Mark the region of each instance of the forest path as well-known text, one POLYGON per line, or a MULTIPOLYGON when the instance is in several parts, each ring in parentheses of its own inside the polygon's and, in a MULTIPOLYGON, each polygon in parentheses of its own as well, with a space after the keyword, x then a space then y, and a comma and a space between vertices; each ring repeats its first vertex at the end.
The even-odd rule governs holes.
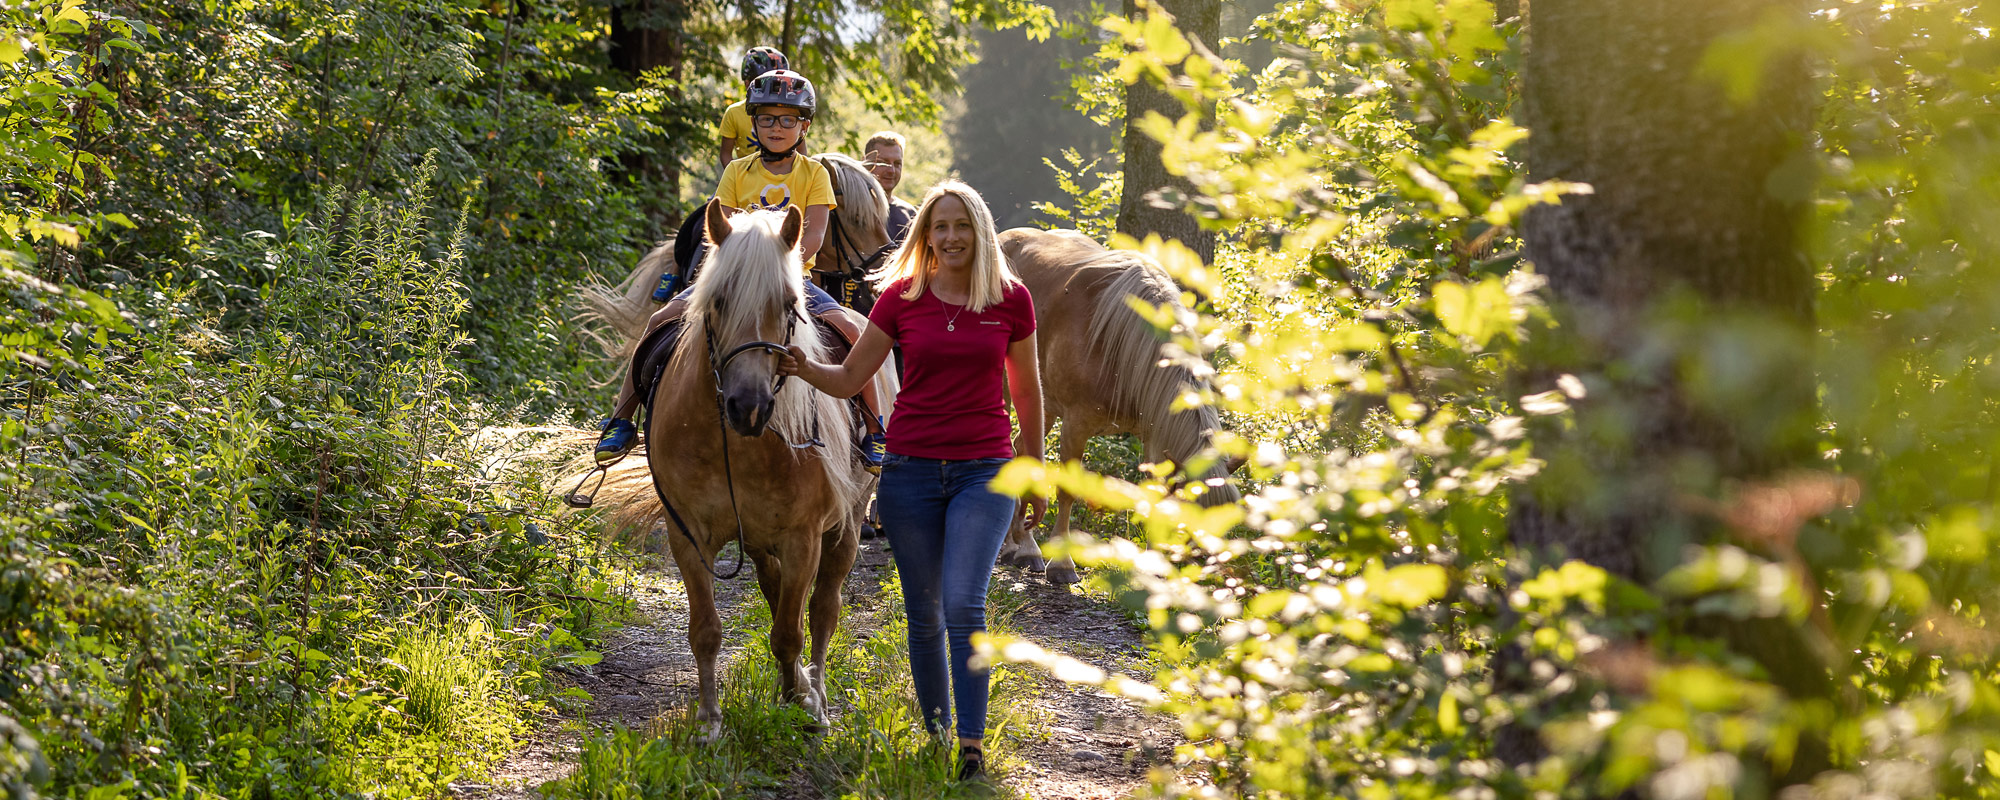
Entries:
MULTIPOLYGON (((631 590, 638 609, 635 621, 606 638, 601 663, 569 672, 573 683, 593 696, 582 711, 544 720, 484 783, 457 786, 456 796, 504 800, 528 800, 539 796, 534 787, 567 776, 574 768, 585 728, 598 731, 616 725, 647 731, 660 716, 693 703, 698 675, 687 642, 686 596, 672 567, 645 575, 631 590)), ((1129 796, 1143 785, 1148 767, 1164 762, 1179 734, 1173 719, 1151 715, 1127 701, 1085 688, 1071 687, 1035 670, 1018 671, 1032 686, 1011 708, 994 707, 994 714, 1011 714, 1028 732, 1003 772, 1005 785, 1016 794, 1036 800, 1107 800, 1129 796)), ((1047 583, 1040 574, 1005 568, 994 573, 994 603, 1014 633, 1102 668, 1144 677, 1144 644, 1129 617, 1102 598, 1047 583)), ((893 561, 884 539, 865 540, 845 587, 846 612, 842 625, 860 625, 855 634, 863 636, 882 622, 880 586, 893 572, 893 561)), ((763 646, 762 640, 749 641, 738 621, 745 602, 754 602, 754 580, 718 581, 718 606, 729 632, 718 667, 721 671, 749 646, 763 646)), ((824 795, 802 779, 783 792, 785 800, 806 800, 824 795)), ((836 713, 844 705, 834 697, 836 713)))
MULTIPOLYGON (((664 713, 691 703, 697 694, 698 673, 688 641, 687 597, 677 572, 669 565, 664 571, 640 571, 629 593, 635 605, 634 621, 608 635, 600 651, 604 659, 591 667, 567 670, 570 683, 590 693, 591 699, 581 714, 566 714, 542 721, 514 753, 497 766, 486 784, 468 784, 457 795, 498 800, 527 800, 538 796, 533 787, 567 776, 574 769, 585 727, 597 731, 617 726, 644 731, 664 713)), ((749 580, 717 581, 716 606, 727 628, 755 587, 749 580)), ((726 635, 717 664, 718 673, 727 668, 745 645, 740 636, 726 635)))

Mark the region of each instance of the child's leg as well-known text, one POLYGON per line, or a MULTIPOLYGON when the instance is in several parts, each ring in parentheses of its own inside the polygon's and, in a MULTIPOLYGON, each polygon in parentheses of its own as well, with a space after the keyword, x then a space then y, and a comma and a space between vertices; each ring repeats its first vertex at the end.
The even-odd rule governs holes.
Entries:
MULTIPOLYGON (((618 396, 617 403, 612 416, 616 419, 630 419, 635 412, 640 399, 636 395, 635 379, 629 363, 618 396)), ((666 324, 681 317, 687 305, 686 297, 688 290, 684 290, 682 294, 653 313, 648 322, 646 329, 647 335, 666 324)))

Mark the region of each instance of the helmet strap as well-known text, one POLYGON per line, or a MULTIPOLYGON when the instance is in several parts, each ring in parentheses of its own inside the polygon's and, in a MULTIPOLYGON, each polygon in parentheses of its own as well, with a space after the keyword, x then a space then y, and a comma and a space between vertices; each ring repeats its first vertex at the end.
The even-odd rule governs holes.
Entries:
POLYGON ((784 151, 775 151, 764 145, 760 139, 753 137, 753 141, 759 153, 761 160, 765 163, 772 163, 792 157, 797 151, 803 140, 802 138, 791 147, 784 151))

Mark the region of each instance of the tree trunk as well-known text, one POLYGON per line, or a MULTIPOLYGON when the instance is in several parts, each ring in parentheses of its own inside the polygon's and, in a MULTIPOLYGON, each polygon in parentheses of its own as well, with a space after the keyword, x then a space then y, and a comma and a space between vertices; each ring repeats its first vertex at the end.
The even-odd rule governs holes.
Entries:
MULTIPOLYGON (((665 67, 672 78, 680 79, 686 55, 686 43, 682 31, 690 11, 686 0, 615 0, 610 15, 611 23, 609 59, 613 68, 628 76, 636 86, 646 71, 665 67)), ((669 186, 679 186, 679 166, 670 159, 653 159, 642 153, 629 153, 620 158, 628 173, 636 178, 643 176, 655 178, 669 186)))
MULTIPOLYGON (((1152 234, 1180 240, 1207 261, 1213 260, 1215 235, 1201 228, 1194 216, 1185 209, 1185 199, 1193 194, 1191 184, 1184 178, 1169 174, 1161 160, 1162 145, 1137 129, 1136 125, 1150 111, 1157 111, 1173 119, 1184 113, 1180 103, 1150 81, 1141 80, 1126 87, 1126 119, 1123 141, 1123 187, 1116 231, 1139 238, 1152 234)), ((1123 13, 1129 18, 1142 18, 1147 7, 1172 15, 1182 33, 1197 43, 1197 57, 1217 43, 1221 14, 1221 0, 1123 0, 1123 13)))
MULTIPOLYGON (((1522 66, 1531 179, 1588 182, 1596 192, 1530 211, 1523 227, 1527 255, 1547 281, 1559 323, 1528 377, 1530 391, 1550 388, 1561 372, 1581 376, 1590 392, 1576 403, 1575 426, 1542 431, 1537 452, 1549 463, 1539 480, 1517 496, 1510 527, 1515 544, 1553 558, 1577 558, 1646 585, 1678 560, 1687 545, 1731 536, 1703 507, 1735 486, 1764 481, 1813 464, 1812 271, 1797 241, 1812 181, 1806 144, 1812 113, 1803 61, 1782 55, 1767 64, 1751 98, 1734 100, 1701 63, 1718 39, 1780 12, 1804 19, 1804 5, 1794 0, 1536 0, 1526 11, 1529 41, 1522 66)), ((1719 635, 1761 663, 1793 695, 1827 696, 1831 685, 1797 625, 1781 619, 1734 621, 1696 618, 1695 632, 1719 635)))
POLYGON ((797 58, 800 54, 795 53, 797 49, 796 0, 786 0, 782 20, 779 50, 790 58, 797 58))

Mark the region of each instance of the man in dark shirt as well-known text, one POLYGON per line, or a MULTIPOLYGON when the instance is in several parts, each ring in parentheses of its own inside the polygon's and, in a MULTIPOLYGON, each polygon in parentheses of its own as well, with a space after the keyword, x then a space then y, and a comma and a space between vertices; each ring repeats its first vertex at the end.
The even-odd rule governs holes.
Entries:
POLYGON ((888 234, 892 243, 900 245, 908 235, 908 229, 916 211, 914 207, 896 196, 895 191, 901 180, 906 141, 901 135, 891 131, 875 133, 867 142, 864 149, 864 162, 888 194, 890 203, 888 226, 888 234))

